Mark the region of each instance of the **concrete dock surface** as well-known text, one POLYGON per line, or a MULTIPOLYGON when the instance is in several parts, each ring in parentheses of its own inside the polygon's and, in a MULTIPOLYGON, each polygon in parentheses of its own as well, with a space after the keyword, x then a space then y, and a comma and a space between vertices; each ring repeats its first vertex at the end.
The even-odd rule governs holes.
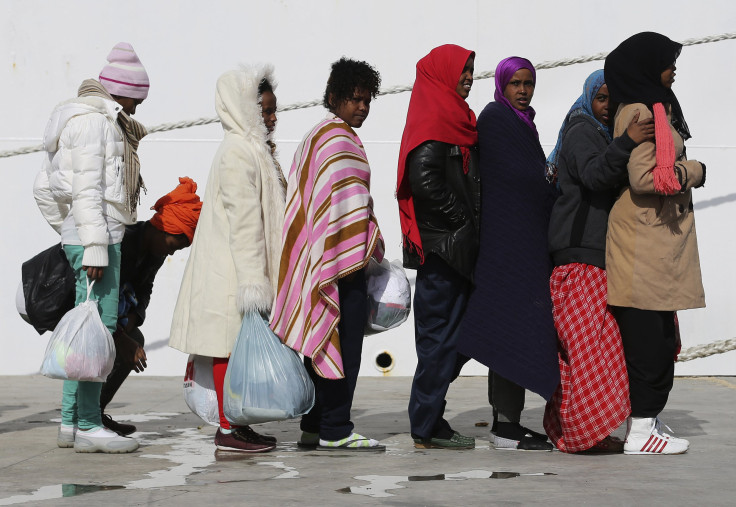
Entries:
MULTIPOLYGON (((0 505, 98 506, 103 505, 219 506, 354 505, 432 506, 521 505, 736 505, 736 377, 677 378, 668 405, 660 418, 680 436, 691 440, 690 451, 677 456, 571 455, 560 452, 497 451, 488 445, 491 411, 487 401, 486 377, 460 377, 449 389, 446 417, 457 431, 477 438, 474 451, 420 450, 413 448, 406 409, 411 377, 360 378, 352 413, 357 432, 380 440, 388 447, 385 453, 302 451, 295 446, 300 434, 298 420, 258 425, 255 430, 276 436, 280 444, 273 452, 258 454, 216 452, 213 442, 215 430, 189 411, 182 397, 182 378, 137 376, 131 375, 107 410, 116 420, 136 424, 141 445, 137 452, 122 455, 84 454, 56 447, 56 435, 60 417, 61 382, 38 376, 0 376, 0 505)), ((541 432, 544 400, 528 392, 522 424, 541 432)), ((623 427, 615 433, 623 438, 623 427)))

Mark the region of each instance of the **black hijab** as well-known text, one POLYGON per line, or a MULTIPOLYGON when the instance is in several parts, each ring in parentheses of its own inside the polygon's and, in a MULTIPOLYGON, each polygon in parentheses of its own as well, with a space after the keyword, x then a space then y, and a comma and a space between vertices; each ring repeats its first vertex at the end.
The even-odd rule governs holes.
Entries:
POLYGON ((673 126, 685 141, 691 137, 679 103, 673 91, 661 85, 661 73, 669 66, 674 64, 683 46, 663 35, 653 32, 643 32, 632 36, 624 41, 606 57, 604 68, 605 80, 612 100, 618 103, 642 103, 651 108, 654 103, 670 103, 673 126))

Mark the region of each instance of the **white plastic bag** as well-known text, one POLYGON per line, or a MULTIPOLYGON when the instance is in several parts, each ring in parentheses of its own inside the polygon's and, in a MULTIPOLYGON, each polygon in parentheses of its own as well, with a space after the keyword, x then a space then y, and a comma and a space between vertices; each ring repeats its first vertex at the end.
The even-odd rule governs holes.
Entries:
POLYGON ((185 401, 190 410, 208 424, 215 426, 219 426, 219 413, 217 397, 214 385, 213 374, 213 361, 212 357, 193 355, 189 355, 183 385, 183 393, 185 401))
POLYGON ((366 274, 368 301, 368 317, 366 327, 366 334, 371 334, 388 330, 397 327, 407 320, 411 309, 411 288, 407 277, 400 260, 389 262, 385 257, 380 264, 372 258, 366 268, 366 274))
POLYGON ((224 383, 223 409, 225 417, 233 424, 244 425, 289 419, 305 414, 312 408, 315 399, 314 386, 298 354, 281 342, 258 313, 250 312, 244 316, 241 330, 230 357, 224 383))
POLYGON ((50 338, 41 368, 41 373, 49 378, 98 382, 104 382, 113 368, 116 353, 113 339, 109 331, 100 318, 97 301, 89 299, 94 281, 87 286, 87 300, 66 313, 60 320, 50 338))

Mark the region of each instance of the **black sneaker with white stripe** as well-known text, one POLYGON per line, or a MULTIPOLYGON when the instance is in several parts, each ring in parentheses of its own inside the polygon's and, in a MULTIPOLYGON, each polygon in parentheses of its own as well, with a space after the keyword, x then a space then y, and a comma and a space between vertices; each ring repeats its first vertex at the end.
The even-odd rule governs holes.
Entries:
POLYGON ((506 450, 537 451, 542 451, 547 452, 552 451, 554 447, 551 443, 547 442, 546 435, 532 431, 522 426, 518 423, 506 422, 496 422, 491 433, 491 443, 495 449, 506 450))

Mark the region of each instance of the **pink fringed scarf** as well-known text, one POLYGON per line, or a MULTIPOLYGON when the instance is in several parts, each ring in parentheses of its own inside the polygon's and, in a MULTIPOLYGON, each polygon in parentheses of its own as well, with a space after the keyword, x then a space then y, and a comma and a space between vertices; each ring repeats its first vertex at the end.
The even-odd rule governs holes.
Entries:
POLYGON ((670 125, 666 115, 665 109, 662 103, 658 102, 653 104, 653 110, 655 125, 656 161, 656 165, 653 171, 653 182, 655 191, 667 195, 674 195, 680 191, 681 185, 674 171, 675 153, 674 140, 670 130, 670 125))

